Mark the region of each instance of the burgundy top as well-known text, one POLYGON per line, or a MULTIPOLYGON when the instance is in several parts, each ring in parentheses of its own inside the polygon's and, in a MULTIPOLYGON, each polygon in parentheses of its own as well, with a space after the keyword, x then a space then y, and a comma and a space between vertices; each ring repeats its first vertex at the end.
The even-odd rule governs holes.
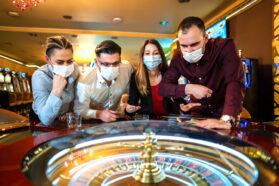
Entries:
POLYGON ((216 39, 210 39, 206 45, 204 55, 197 63, 191 64, 185 61, 180 50, 175 53, 171 61, 170 67, 165 74, 159 88, 159 95, 166 97, 171 97, 176 98, 185 97, 185 84, 179 85, 176 83, 181 75, 185 77, 193 84, 198 84, 203 85, 213 90, 213 95, 209 98, 204 98, 200 100, 190 100, 193 102, 200 102, 202 106, 194 109, 192 112, 208 116, 219 117, 225 114, 236 117, 240 114, 245 92, 243 67, 240 59, 237 53, 235 45, 232 39, 226 39, 218 38, 216 39))
POLYGON ((153 111, 152 111, 154 115, 166 115, 170 114, 165 110, 163 103, 163 97, 161 96, 159 96, 158 91, 160 82, 159 84, 158 82, 158 84, 154 86, 150 86, 151 88, 152 99, 153 107, 153 111))

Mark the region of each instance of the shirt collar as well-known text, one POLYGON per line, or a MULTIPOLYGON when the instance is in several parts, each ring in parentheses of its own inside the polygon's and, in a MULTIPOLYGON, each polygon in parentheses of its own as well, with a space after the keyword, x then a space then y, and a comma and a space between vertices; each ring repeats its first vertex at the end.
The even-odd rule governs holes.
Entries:
POLYGON ((52 76, 54 76, 54 73, 52 68, 51 65, 48 64, 48 68, 52 76))

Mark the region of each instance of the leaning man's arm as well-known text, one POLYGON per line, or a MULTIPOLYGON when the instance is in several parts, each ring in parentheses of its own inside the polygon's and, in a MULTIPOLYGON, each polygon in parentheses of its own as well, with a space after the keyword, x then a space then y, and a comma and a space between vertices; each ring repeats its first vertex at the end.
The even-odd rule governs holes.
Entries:
POLYGON ((245 93, 244 78, 244 74, 243 67, 241 61, 241 60, 237 54, 235 45, 233 41, 234 40, 229 40, 225 45, 222 52, 223 64, 224 76, 226 84, 227 84, 226 91, 224 107, 222 114, 223 115, 227 115, 232 116, 235 118, 240 114, 244 97, 245 93))
POLYGON ((90 109, 90 90, 91 90, 89 86, 80 82, 78 82, 77 85, 75 102, 74 103, 74 112, 79 113, 81 114, 84 119, 96 118, 96 110, 92 109, 90 109))
POLYGON ((160 84, 159 89, 159 95, 164 97, 173 98, 178 98, 185 97, 185 85, 183 84, 178 85, 178 80, 181 75, 179 71, 177 70, 176 63, 177 63, 175 59, 175 58, 171 61, 171 65, 170 66, 164 75, 160 84))

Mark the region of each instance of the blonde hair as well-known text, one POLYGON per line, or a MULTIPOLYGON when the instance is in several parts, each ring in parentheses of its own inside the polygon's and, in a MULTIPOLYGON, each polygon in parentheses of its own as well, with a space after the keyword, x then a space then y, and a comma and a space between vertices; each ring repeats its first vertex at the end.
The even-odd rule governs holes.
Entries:
POLYGON ((48 38, 47 37, 46 46, 46 54, 49 58, 50 57, 54 50, 57 49, 70 49, 73 53, 73 49, 72 45, 69 40, 68 40, 63 36, 53 36, 48 38))
POLYGON ((146 95, 148 94, 147 85, 147 77, 146 79, 147 70, 144 64, 143 59, 145 48, 147 44, 152 44, 156 46, 162 59, 162 63, 159 66, 160 73, 161 72, 165 72, 167 68, 167 62, 162 48, 158 41, 154 39, 149 39, 144 42, 140 50, 139 59, 139 63, 136 70, 135 77, 136 84, 139 91, 141 95, 146 95))

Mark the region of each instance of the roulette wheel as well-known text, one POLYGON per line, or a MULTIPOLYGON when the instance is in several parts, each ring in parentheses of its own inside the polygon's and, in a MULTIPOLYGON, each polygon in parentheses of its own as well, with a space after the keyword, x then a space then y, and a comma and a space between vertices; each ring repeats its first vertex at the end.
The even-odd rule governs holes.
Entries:
POLYGON ((185 124, 173 121, 145 120, 137 121, 123 121, 105 124, 80 130, 51 140, 34 147, 23 157, 21 165, 23 174, 33 183, 37 185, 131 185, 245 185, 268 185, 274 182, 278 174, 278 166, 272 156, 268 153, 255 145, 227 135, 185 124))

